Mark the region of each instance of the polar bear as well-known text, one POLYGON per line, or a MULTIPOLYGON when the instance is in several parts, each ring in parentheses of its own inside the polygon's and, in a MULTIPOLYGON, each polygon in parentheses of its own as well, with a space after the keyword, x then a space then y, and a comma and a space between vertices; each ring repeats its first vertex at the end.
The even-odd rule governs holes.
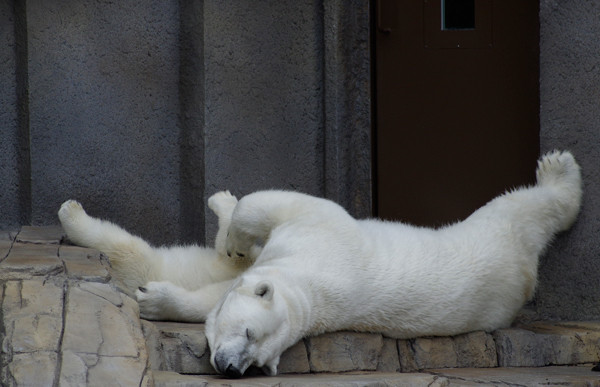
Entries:
POLYGON ((371 220, 355 220, 342 208, 333 202, 297 193, 277 191, 257 192, 242 198, 234 210, 227 243, 230 253, 245 257, 257 241, 264 241, 264 246, 254 265, 242 274, 210 313, 206 322, 206 334, 211 351, 211 362, 217 371, 231 377, 240 377, 251 364, 262 368, 266 374, 275 375, 282 352, 304 337, 330 331, 349 330, 381 333, 388 337, 404 339, 420 336, 444 336, 479 330, 491 331, 509 325, 522 305, 532 296, 536 285, 538 259, 555 234, 569 228, 575 220, 581 204, 582 188, 580 169, 571 153, 554 151, 543 156, 538 163, 536 185, 511 191, 494 199, 461 222, 438 229, 419 228, 400 223, 371 220))
POLYGON ((225 240, 232 212, 238 200, 226 190, 215 194, 209 198, 208 205, 218 217, 219 230, 216 236, 214 249, 195 245, 154 248, 141 238, 132 235, 113 223, 88 216, 79 202, 69 200, 63 203, 58 213, 62 226, 70 240, 77 245, 93 248, 103 252, 109 257, 113 274, 122 282, 129 293, 134 293, 139 303, 141 316, 146 319, 155 320, 170 320, 192 322, 203 322, 211 309, 231 285, 233 280, 253 262, 247 258, 230 258, 225 255, 225 240))

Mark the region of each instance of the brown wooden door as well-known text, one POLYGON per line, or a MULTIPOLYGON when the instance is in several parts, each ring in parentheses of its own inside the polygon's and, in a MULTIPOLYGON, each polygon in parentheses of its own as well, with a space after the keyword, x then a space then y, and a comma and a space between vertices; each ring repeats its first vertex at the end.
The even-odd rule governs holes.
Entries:
POLYGON ((534 172, 539 151, 539 45, 538 0, 378 0, 375 5, 376 41, 375 47, 376 105, 375 153, 376 157, 375 210, 380 217, 405 221, 420 225, 438 226, 464 218, 491 199, 509 188, 534 181, 534 172))

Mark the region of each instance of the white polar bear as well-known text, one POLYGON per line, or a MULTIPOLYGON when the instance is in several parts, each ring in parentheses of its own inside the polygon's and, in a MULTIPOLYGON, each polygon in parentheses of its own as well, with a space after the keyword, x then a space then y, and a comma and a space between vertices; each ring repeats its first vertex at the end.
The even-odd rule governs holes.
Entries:
POLYGON ((255 193, 242 198, 234 210, 227 246, 237 255, 246 255, 257 239, 266 242, 254 265, 238 278, 234 285, 209 314, 206 324, 206 334, 211 350, 211 362, 216 370, 231 377, 240 377, 250 365, 262 367, 266 374, 275 374, 281 353, 305 336, 340 330, 378 332, 393 338, 451 335, 478 330, 490 331, 509 325, 522 305, 532 296, 536 285, 538 259, 555 234, 570 227, 579 212, 582 193, 580 168, 569 152, 553 152, 544 156, 538 164, 536 185, 517 189, 496 198, 461 222, 437 230, 375 220, 356 221, 334 202, 297 193, 270 191, 255 193))
POLYGON ((193 245, 185 246, 154 248, 141 238, 132 235, 113 223, 88 216, 81 205, 72 199, 63 203, 58 213, 62 225, 69 239, 77 245, 93 248, 103 252, 109 257, 113 273, 125 286, 128 291, 135 294, 140 306, 140 313, 143 318, 154 320, 169 320, 193 322, 204 322, 208 313, 232 284, 232 280, 253 262, 248 259, 236 259, 225 256, 225 240, 232 212, 238 200, 226 190, 215 194, 209 198, 208 205, 218 217, 219 227, 215 242, 215 249, 193 245))

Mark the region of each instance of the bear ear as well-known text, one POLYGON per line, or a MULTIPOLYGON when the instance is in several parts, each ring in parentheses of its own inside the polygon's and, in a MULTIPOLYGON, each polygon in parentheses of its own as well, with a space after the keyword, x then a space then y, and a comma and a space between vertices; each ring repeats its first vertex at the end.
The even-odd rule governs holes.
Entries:
POLYGON ((258 283, 255 288, 255 295, 259 296, 260 297, 266 301, 271 301, 273 297, 274 290, 273 285, 270 281, 266 280, 258 283))

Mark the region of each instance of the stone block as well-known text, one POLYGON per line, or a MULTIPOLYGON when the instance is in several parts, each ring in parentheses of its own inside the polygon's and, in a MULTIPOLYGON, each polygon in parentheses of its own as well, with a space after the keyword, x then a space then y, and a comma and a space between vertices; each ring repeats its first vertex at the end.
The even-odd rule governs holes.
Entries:
POLYGON ((101 356, 96 364, 88 369, 88 374, 87 385, 92 386, 140 386, 145 375, 146 365, 144 361, 140 361, 140 359, 128 357, 123 357, 101 356))
POLYGON ((537 367, 549 365, 577 364, 600 361, 600 323, 553 323, 541 322, 523 326, 519 328, 514 328, 498 330, 494 332, 497 349, 499 365, 507 367, 514 366, 537 367))
POLYGON ((99 297, 109 302, 115 306, 120 308, 128 297, 124 295, 118 291, 112 286, 108 284, 81 282, 77 283, 77 287, 83 291, 90 293, 95 296, 99 297))
MULTIPOLYGON (((529 324, 528 328, 537 333, 544 333, 556 336, 566 337, 568 344, 567 348, 553 347, 556 357, 551 364, 580 364, 600 361, 600 322, 558 322, 556 323, 544 322, 529 324)), ((557 340, 560 344, 564 340, 557 340)))
POLYGON ((40 351, 40 352, 17 354, 13 355, 12 360, 8 366, 8 374, 5 380, 0 380, 0 385, 5 386, 52 386, 54 382, 58 356, 55 352, 46 352, 40 351))
POLYGON ((65 350, 62 354, 62 362, 60 378, 60 386, 106 385, 140 385, 140 381, 144 378, 146 367, 143 357, 139 358, 124 356, 100 356, 94 353, 77 353, 70 350, 65 350))
POLYGON ((376 370, 383 346, 383 337, 377 334, 344 332, 333 332, 306 339, 309 361, 311 372, 338 372, 364 370, 376 370))
POLYGON ((67 311, 63 344, 63 349, 79 353, 95 353, 101 356, 127 356, 136 357, 145 352, 145 344, 137 316, 137 303, 127 297, 123 296, 108 284, 90 283, 83 283, 75 285, 69 289, 67 311))
POLYGON ((63 236, 64 232, 60 226, 48 226, 44 227, 30 226, 22 226, 22 227, 16 238, 17 242, 25 243, 44 244, 59 244, 63 236))
POLYGON ((48 276, 62 272, 64 269, 62 262, 58 259, 58 245, 45 245, 32 244, 14 243, 9 254, 0 264, 0 279, 29 279, 38 276, 48 276))
POLYGON ((62 363, 60 377, 59 375, 60 386, 72 386, 74 387, 86 385, 88 372, 88 368, 97 363, 98 359, 97 354, 79 354, 70 350, 62 351, 62 363))
POLYGON ((109 266, 108 262, 100 252, 95 250, 74 246, 61 245, 59 251, 59 257, 64 263, 67 274, 71 279, 76 279, 85 281, 100 282, 107 282, 111 277, 109 271, 109 266))
POLYGON ((85 375, 88 385, 139 385, 144 376, 147 362, 147 353, 139 319, 139 311, 135 301, 120 293, 108 283, 72 283, 67 296, 67 310, 62 347, 63 359, 60 381, 66 385, 76 385, 85 375))
POLYGON ((482 331, 478 331, 451 337, 425 337, 407 340, 398 340, 398 351, 400 358, 400 367, 403 372, 412 372, 418 370, 433 368, 478 367, 497 367, 496 347, 492 336, 482 331))
POLYGON ((310 372, 310 366, 308 360, 308 355, 304 341, 302 340, 297 343, 288 349, 282 354, 278 368, 278 374, 294 373, 297 374, 310 372))
POLYGON ((161 334, 159 338, 162 355, 162 366, 161 370, 190 374, 215 374, 216 372, 210 363, 210 353, 204 331, 204 324, 191 324, 164 322, 155 322, 153 323, 161 334))
POLYGON ((438 368, 450 368, 457 367, 458 363, 457 355, 455 349, 454 340, 450 337, 435 337, 431 338, 418 338, 414 339, 412 345, 415 361, 419 369, 438 368))
POLYGON ((156 323, 145 320, 141 320, 142 329, 146 343, 146 347, 148 354, 148 368, 154 370, 165 370, 166 368, 164 355, 162 347, 160 330, 157 328, 156 323))
POLYGON ((377 367, 377 371, 382 372, 400 372, 401 370, 399 359, 397 344, 397 340, 389 338, 383 337, 383 344, 380 358, 379 359, 377 367))
POLYGON ((514 367, 518 366, 531 367, 543 366, 549 364, 549 360, 547 357, 551 348, 549 344, 542 335, 537 335, 531 331, 514 328, 496 330, 493 334, 497 349, 498 359, 498 363, 500 367, 514 367))
POLYGON ((30 353, 38 351, 58 351, 60 335, 62 330, 63 291, 62 284, 50 281, 32 280, 24 281, 8 281, 5 285, 1 312, 5 329, 5 334, 2 351, 6 353, 30 353))
POLYGON ((90 353, 97 354, 103 341, 102 332, 100 328, 100 317, 101 311, 109 308, 110 303, 105 300, 92 298, 89 293, 82 290, 76 286, 68 291, 68 301, 64 335, 62 348, 76 353, 90 353))
POLYGON ((29 317, 15 319, 13 327, 11 344, 13 353, 21 353, 34 352, 42 350, 49 351, 58 351, 59 340, 62 328, 62 318, 50 315, 39 314, 29 317))
POLYGON ((494 340, 492 335, 483 331, 477 331, 453 337, 457 359, 457 366, 466 368, 471 367, 482 368, 495 367, 498 365, 496 348, 494 340))
POLYGON ((413 351, 412 344, 412 340, 397 340, 397 347, 400 365, 400 370, 405 373, 410 372, 418 371, 419 368, 415 360, 415 357, 413 351))

